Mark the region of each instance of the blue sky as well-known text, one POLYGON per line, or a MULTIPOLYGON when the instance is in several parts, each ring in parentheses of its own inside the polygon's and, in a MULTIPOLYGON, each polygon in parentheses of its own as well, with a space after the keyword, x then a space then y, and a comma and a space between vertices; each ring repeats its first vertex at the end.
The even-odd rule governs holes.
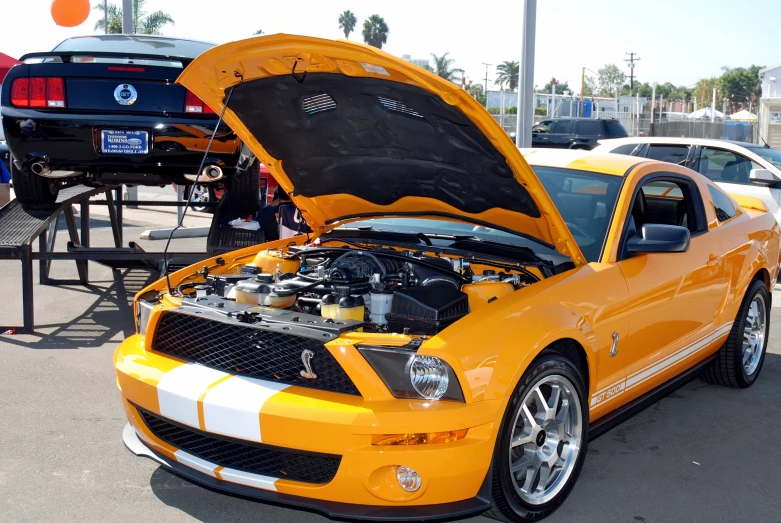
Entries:
MULTIPOLYGON (((616 63, 626 71, 625 52, 635 51, 640 58, 635 70, 641 81, 671 81, 677 85, 692 85, 700 78, 719 74, 722 66, 772 65, 781 64, 781 0, 743 0, 739 2, 723 0, 655 0, 651 2, 620 0, 538 0, 535 81, 540 87, 554 76, 578 91, 582 65, 595 71, 605 63, 616 63)), ((493 83, 495 64, 520 57, 519 26, 521 11, 519 0, 489 0, 484 2, 343 0, 311 1, 234 0, 219 2, 211 0, 147 0, 147 10, 164 9, 177 23, 166 28, 165 34, 222 43, 251 36, 256 29, 341 39, 336 18, 342 10, 351 9, 359 18, 358 31, 350 39, 360 39, 360 23, 373 12, 383 15, 391 30, 385 50, 396 55, 409 54, 416 58, 449 52, 458 67, 464 68, 469 79, 482 83, 486 72, 482 62, 494 64, 489 68, 489 84, 493 83)), ((3 0, 0 51, 16 57, 26 52, 48 50, 68 36, 92 34, 97 12, 83 25, 70 29, 56 27, 49 14, 50 0, 3 0)))

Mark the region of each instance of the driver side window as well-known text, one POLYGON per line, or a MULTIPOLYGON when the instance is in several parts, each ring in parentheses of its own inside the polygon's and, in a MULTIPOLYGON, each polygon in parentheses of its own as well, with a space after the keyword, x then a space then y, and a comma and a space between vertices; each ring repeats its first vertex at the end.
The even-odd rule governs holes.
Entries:
POLYGON ((552 121, 550 120, 544 120, 538 124, 533 127, 532 131, 535 132, 541 132, 545 133, 550 132, 550 128, 552 121))

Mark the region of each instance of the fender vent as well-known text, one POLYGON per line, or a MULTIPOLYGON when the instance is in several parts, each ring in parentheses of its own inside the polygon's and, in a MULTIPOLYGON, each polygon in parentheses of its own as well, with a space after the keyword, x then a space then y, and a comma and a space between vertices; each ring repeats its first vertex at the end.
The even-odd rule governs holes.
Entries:
POLYGON ((398 112, 414 117, 423 119, 422 115, 399 101, 383 97, 378 96, 377 99, 382 106, 391 111, 398 112))
POLYGON ((336 103, 329 94, 321 94, 310 96, 302 99, 302 107, 305 112, 310 115, 334 109, 336 108, 336 103))

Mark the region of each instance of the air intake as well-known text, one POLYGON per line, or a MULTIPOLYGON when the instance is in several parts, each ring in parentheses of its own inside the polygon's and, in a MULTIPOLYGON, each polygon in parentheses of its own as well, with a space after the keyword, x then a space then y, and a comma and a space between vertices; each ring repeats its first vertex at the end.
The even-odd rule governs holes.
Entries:
POLYGON ((378 96, 377 99, 385 108, 391 111, 399 112, 413 117, 420 118, 424 118, 421 114, 415 111, 399 101, 383 97, 378 96))
POLYGON ((302 99, 302 107, 305 112, 310 115, 334 109, 336 108, 336 103, 330 95, 326 94, 320 94, 308 97, 302 99))

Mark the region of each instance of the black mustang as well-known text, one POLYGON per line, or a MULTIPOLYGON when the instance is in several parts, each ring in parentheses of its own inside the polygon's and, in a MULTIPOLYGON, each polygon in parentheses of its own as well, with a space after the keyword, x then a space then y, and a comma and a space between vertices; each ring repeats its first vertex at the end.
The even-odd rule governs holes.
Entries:
MULTIPOLYGON (((26 205, 53 203, 61 187, 77 183, 99 184, 162 185, 172 183, 193 183, 218 117, 198 98, 174 81, 193 58, 215 45, 206 42, 145 35, 99 35, 67 39, 50 52, 29 54, 22 57, 23 64, 13 67, 4 80, 1 99, 2 123, 12 158, 12 177, 17 200, 26 205)), ((224 124, 219 127, 198 183, 224 181, 229 192, 246 199, 245 205, 257 208, 258 174, 249 171, 254 159, 230 128, 224 124)))

